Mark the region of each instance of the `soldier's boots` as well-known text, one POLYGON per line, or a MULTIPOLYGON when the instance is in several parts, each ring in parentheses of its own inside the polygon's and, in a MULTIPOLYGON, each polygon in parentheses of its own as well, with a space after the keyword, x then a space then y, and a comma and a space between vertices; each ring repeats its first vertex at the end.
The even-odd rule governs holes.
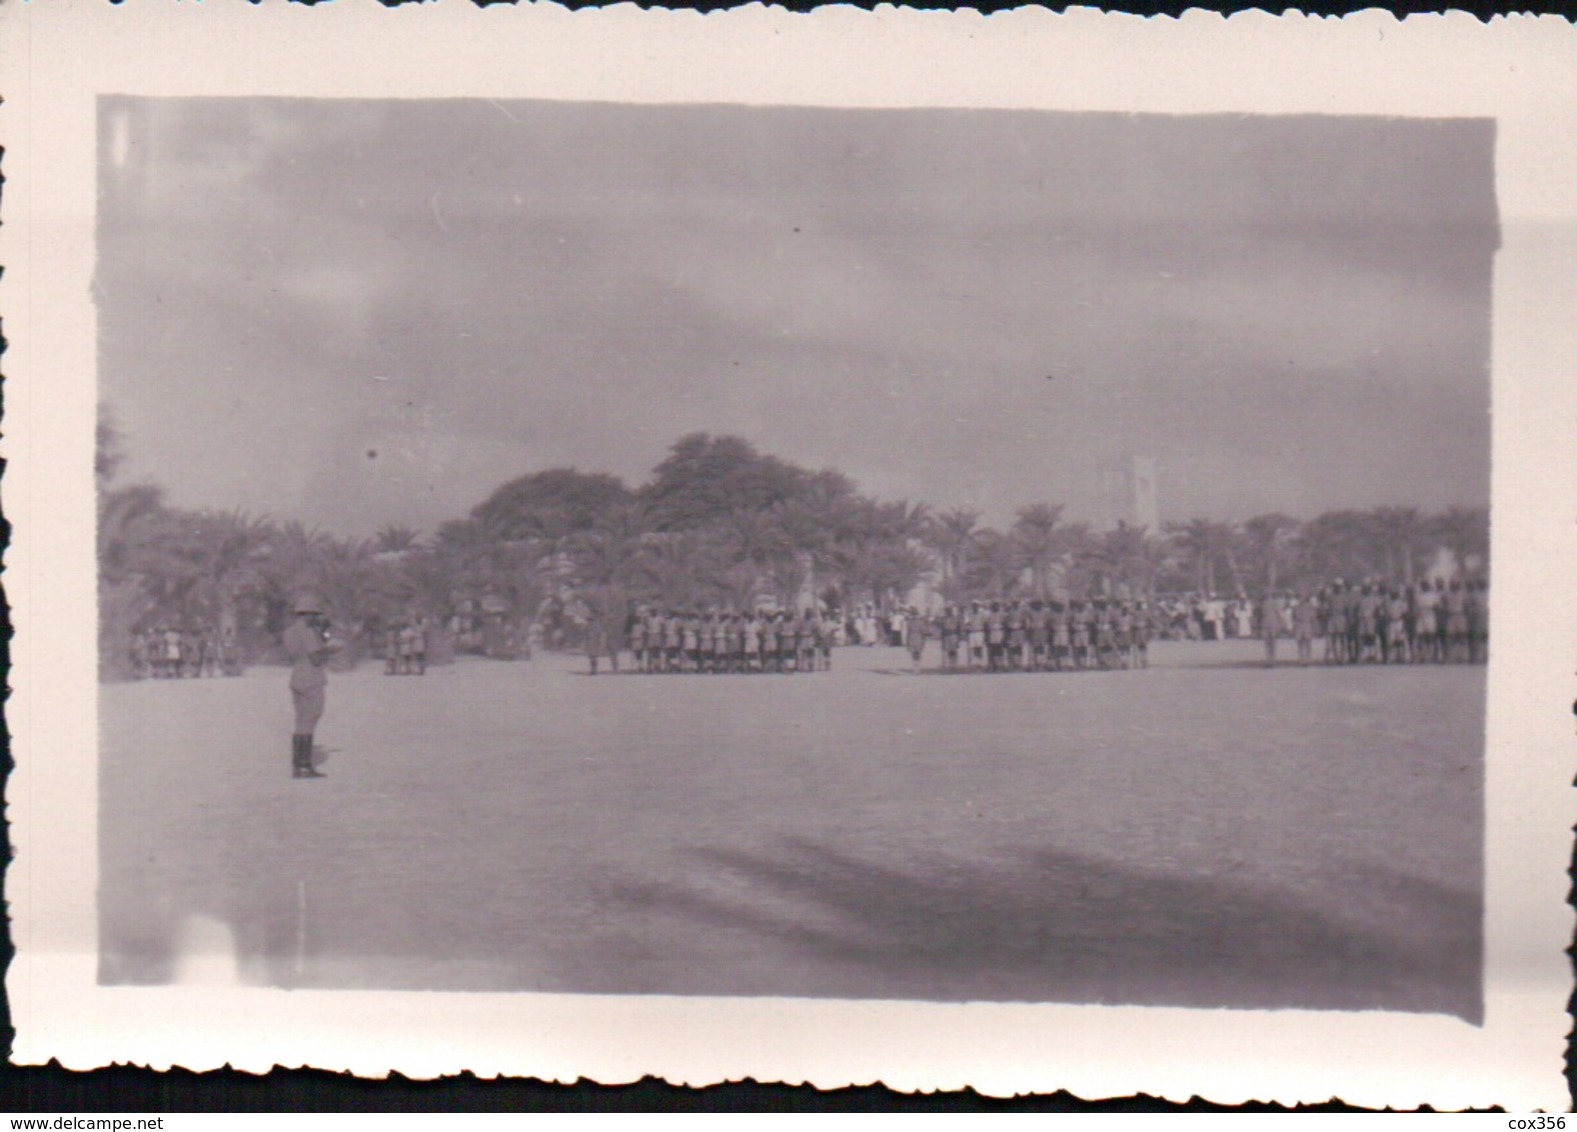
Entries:
POLYGON ((292 778, 324 778, 328 776, 312 765, 312 736, 296 734, 292 738, 293 743, 292 756, 292 778))

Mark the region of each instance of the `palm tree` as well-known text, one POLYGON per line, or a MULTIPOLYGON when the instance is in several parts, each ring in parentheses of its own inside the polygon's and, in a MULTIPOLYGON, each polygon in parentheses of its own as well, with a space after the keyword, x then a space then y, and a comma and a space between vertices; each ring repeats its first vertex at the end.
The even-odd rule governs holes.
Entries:
POLYGON ((775 504, 771 509, 772 519, 782 538, 785 549, 774 563, 773 571, 780 590, 792 582, 797 586, 787 600, 793 600, 800 592, 818 593, 820 578, 835 569, 833 547, 846 523, 847 500, 812 496, 775 504))
POLYGON ((924 579, 929 563, 927 557, 918 549, 898 540, 873 538, 841 544, 835 553, 843 591, 856 600, 868 600, 880 607, 899 601, 924 579))
POLYGON ((309 583, 313 581, 318 559, 333 541, 332 536, 316 527, 309 527, 298 520, 290 520, 280 527, 276 538, 271 545, 271 558, 275 574, 290 569, 304 575, 309 583))
POLYGON ((282 632, 288 619, 288 605, 296 594, 303 589, 319 589, 322 585, 320 559, 332 538, 317 528, 306 526, 296 519, 278 528, 276 534, 261 551, 259 592, 265 608, 265 624, 271 635, 282 632))
POLYGON ((387 524, 378 530, 374 538, 374 553, 381 555, 401 555, 415 548, 420 544, 421 533, 413 528, 401 525, 387 524))
POLYGON ((922 539, 926 531, 930 512, 927 504, 900 500, 878 505, 876 510, 877 530, 882 537, 908 542, 922 539))
POLYGON ((1209 521, 1199 518, 1183 523, 1167 523, 1163 528, 1172 541, 1179 555, 1191 568, 1193 573, 1192 587, 1195 592, 1206 592, 1210 554, 1209 521))
POLYGON ((203 575, 198 584, 198 598, 215 614, 220 625, 236 627, 238 602, 244 597, 256 594, 264 584, 267 552, 276 535, 272 522, 265 518, 254 518, 241 510, 226 512, 207 512, 198 517, 194 533, 201 541, 203 575))
POLYGON ((446 613, 449 607, 455 576, 452 552, 436 546, 419 545, 402 555, 397 565, 389 570, 386 582, 389 599, 395 610, 417 608, 431 615, 446 613))
POLYGON ((877 572, 874 563, 881 540, 878 506, 873 500, 859 499, 852 506, 830 550, 831 573, 836 577, 840 590, 853 600, 880 601, 880 584, 876 579, 877 572))
POLYGON ((931 571, 931 563, 927 555, 915 546, 905 542, 890 542, 881 547, 875 561, 875 578, 879 583, 882 594, 900 602, 924 580, 931 571))
POLYGON ((929 526, 930 507, 922 502, 911 503, 906 499, 878 505, 874 534, 879 546, 873 560, 877 567, 877 575, 883 594, 900 603, 930 574, 932 565, 924 548, 924 540, 929 526))
POLYGON ((1013 527, 1009 533, 1023 565, 1030 571, 1033 595, 1042 598, 1049 596, 1050 575, 1060 555, 1057 530, 1064 509, 1062 505, 1051 505, 1040 503, 1020 509, 1013 527))
POLYGON ((1165 539, 1146 532, 1142 534, 1131 563, 1139 587, 1148 599, 1153 599, 1160 579, 1175 565, 1175 555, 1171 543, 1165 539))
POLYGON ((520 617, 539 607, 552 577, 571 580, 575 561, 559 551, 559 542, 538 537, 500 538, 488 523, 472 519, 440 525, 432 553, 415 555, 410 576, 418 582, 427 602, 438 602, 440 607, 455 601, 479 601, 490 598, 500 598, 520 617))
POLYGON ((131 569, 156 608, 169 616, 181 618, 197 613, 195 595, 206 574, 205 565, 207 551, 196 516, 175 510, 163 510, 151 521, 131 569))
POLYGON ((386 584, 387 574, 378 569, 374 556, 374 543, 370 540, 329 538, 323 542, 315 557, 316 584, 328 601, 340 632, 350 641, 353 650, 359 651, 368 628, 380 620, 393 595, 386 584))
POLYGON ((1052 570, 1058 577, 1058 584, 1054 587, 1066 594, 1089 592, 1097 571, 1093 568, 1099 547, 1100 540, 1087 522, 1078 522, 1057 527, 1053 533, 1054 556, 1052 570))
POLYGON ((1214 593, 1217 588, 1217 568, 1224 560, 1239 583, 1236 558, 1232 551, 1234 528, 1229 524, 1196 518, 1181 524, 1167 524, 1165 529, 1180 553, 1191 566, 1194 573, 1194 588, 1197 592, 1214 593))
POLYGON ((1120 523, 1115 529, 1097 535, 1087 536, 1079 555, 1083 569, 1088 579, 1088 587, 1106 593, 1130 591, 1136 588, 1135 579, 1142 569, 1145 529, 1120 523))
POLYGON ((1087 554, 1087 560, 1097 573, 1097 580, 1104 588, 1115 587, 1130 596, 1138 594, 1153 598, 1156 579, 1171 563, 1173 556, 1172 548, 1167 541, 1150 535, 1147 528, 1121 524, 1094 540, 1087 554))
POLYGON ((980 515, 977 511, 961 508, 957 508, 934 515, 925 532, 925 540, 936 553, 941 567, 941 574, 944 585, 962 578, 969 569, 969 552, 975 536, 980 515))
POLYGON ((1014 596, 1022 582, 1023 568, 1017 546, 1011 538, 993 529, 988 528, 977 533, 973 540, 972 554, 967 572, 961 576, 969 592, 981 594, 990 599, 999 599, 1014 596))

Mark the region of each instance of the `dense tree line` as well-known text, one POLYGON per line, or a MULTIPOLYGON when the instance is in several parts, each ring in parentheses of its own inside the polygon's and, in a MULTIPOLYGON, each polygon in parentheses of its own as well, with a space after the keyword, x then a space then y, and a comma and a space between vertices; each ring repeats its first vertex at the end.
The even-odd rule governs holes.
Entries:
MULTIPOLYGON (((123 671, 126 639, 134 629, 162 620, 235 628, 244 655, 256 661, 272 654, 293 593, 308 587, 326 596, 351 658, 377 651, 388 624, 418 614, 439 626, 435 652, 455 643, 443 628, 466 622, 553 623, 549 643, 573 639, 576 614, 618 617, 632 600, 692 609, 815 602, 838 608, 901 603, 924 582, 945 601, 1108 592, 1248 593, 1319 585, 1334 577, 1410 580, 1429 568, 1442 548, 1472 569, 1483 570, 1488 546, 1487 512, 1459 507, 1431 515, 1409 506, 1328 512, 1306 522, 1274 513, 1235 523, 1197 518, 1153 532, 1127 526, 1104 532, 1065 519, 1061 504, 1023 506, 1005 531, 985 526, 975 511, 874 499, 837 470, 811 471, 758 451, 742 438, 695 433, 679 439, 647 483, 633 489, 614 476, 562 468, 525 475, 498 488, 464 518, 442 524, 432 536, 390 525, 369 540, 348 539, 245 513, 171 508, 155 486, 117 484, 119 456, 114 428, 101 425, 98 456, 101 667, 107 676, 123 671)), ((492 647, 473 635, 461 647, 492 647)))

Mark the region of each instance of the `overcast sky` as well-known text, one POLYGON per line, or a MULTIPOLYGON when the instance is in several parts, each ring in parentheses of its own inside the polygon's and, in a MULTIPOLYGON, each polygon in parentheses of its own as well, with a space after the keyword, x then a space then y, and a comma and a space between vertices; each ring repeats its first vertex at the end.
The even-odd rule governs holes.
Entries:
POLYGON ((99 299, 102 392, 127 438, 126 480, 152 479, 180 506, 239 507, 361 536, 391 522, 427 530, 465 513, 504 480, 565 464, 642 482, 678 435, 694 430, 745 435, 764 450, 812 467, 836 466, 875 494, 978 509, 1000 524, 1030 501, 1067 502, 1072 518, 1098 513, 1101 466, 1133 453, 1158 458, 1162 519, 1243 518, 1272 509, 1307 517, 1334 506, 1487 504, 1490 278, 1496 239, 1490 122, 633 106, 547 103, 116 99, 102 103, 99 299))

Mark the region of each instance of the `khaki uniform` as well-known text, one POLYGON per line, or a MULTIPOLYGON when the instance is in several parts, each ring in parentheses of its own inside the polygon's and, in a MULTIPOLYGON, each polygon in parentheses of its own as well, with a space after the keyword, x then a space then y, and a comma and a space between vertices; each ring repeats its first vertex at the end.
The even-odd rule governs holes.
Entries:
POLYGON ((295 733, 309 736, 315 729, 325 709, 327 675, 322 663, 318 658, 325 646, 320 634, 304 621, 299 619, 287 627, 283 636, 284 648, 293 665, 289 684, 296 716, 295 733))

